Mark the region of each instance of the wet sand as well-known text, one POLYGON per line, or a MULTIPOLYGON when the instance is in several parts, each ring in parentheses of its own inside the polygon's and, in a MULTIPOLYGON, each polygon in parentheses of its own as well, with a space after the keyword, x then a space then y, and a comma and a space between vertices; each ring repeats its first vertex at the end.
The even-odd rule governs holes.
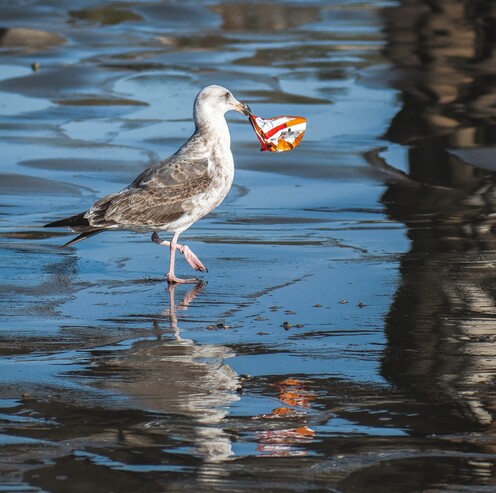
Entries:
MULTIPOLYGON (((273 7, 250 3, 149 3, 45 5, 35 0, 26 7, 4 5, 0 39, 0 145, 3 160, 0 176, 0 491, 42 492, 90 491, 337 491, 341 492, 490 491, 494 490, 494 337, 496 244, 494 238, 494 86, 494 13, 480 4, 467 12, 462 3, 436 0, 439 10, 427 8, 425 2, 275 2, 273 7), (204 285, 168 287, 164 279, 169 253, 142 234, 109 232, 62 251, 70 232, 42 229, 44 223, 84 210, 100 197, 123 187, 150 163, 175 151, 192 132, 191 101, 202 86, 215 83, 227 86, 259 116, 302 115, 308 119, 308 132, 296 151, 277 155, 262 152, 248 121, 239 114, 228 114, 236 166, 235 184, 224 204, 185 233, 183 238, 208 267, 204 285)), ((177 274, 188 275, 188 265, 180 258, 177 274)))

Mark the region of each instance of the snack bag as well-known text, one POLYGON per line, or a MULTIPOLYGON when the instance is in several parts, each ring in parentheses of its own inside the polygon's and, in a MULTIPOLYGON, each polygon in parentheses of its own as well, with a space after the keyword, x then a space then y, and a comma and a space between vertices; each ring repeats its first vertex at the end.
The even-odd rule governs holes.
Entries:
POLYGON ((256 133, 259 140, 262 145, 261 151, 282 152, 289 151, 296 147, 302 139, 306 128, 306 119, 302 117, 292 116, 282 116, 265 119, 253 115, 249 115, 249 120, 256 133))

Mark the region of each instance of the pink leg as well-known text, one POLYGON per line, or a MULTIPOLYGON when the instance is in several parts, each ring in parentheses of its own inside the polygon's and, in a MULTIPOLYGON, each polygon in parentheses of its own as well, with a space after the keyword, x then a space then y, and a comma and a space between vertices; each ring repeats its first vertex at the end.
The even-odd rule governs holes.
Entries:
POLYGON ((186 260, 193 269, 198 270, 202 272, 208 272, 207 268, 206 268, 194 253, 190 249, 187 245, 179 245, 178 243, 177 247, 180 253, 183 254, 186 260))
POLYGON ((183 254, 188 263, 196 270, 203 272, 208 272, 205 266, 201 262, 195 254, 191 251, 187 245, 181 245, 176 242, 179 236, 178 232, 174 234, 171 242, 165 240, 161 240, 157 233, 153 233, 151 239, 156 243, 161 245, 170 247, 170 262, 169 271, 166 276, 169 283, 197 283, 202 282, 199 278, 182 279, 175 277, 175 251, 178 250, 182 254, 183 254))

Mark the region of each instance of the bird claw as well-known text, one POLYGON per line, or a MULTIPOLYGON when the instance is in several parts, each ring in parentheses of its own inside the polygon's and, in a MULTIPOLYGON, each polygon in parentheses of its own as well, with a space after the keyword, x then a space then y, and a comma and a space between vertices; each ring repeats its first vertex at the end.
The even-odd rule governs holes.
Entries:
POLYGON ((176 277, 174 274, 168 273, 166 275, 167 282, 170 284, 204 284, 202 280, 198 278, 193 278, 183 279, 176 277))
POLYGON ((208 270, 202 263, 198 258, 190 249, 186 244, 179 249, 179 253, 183 254, 186 260, 193 269, 203 272, 208 272, 208 270))

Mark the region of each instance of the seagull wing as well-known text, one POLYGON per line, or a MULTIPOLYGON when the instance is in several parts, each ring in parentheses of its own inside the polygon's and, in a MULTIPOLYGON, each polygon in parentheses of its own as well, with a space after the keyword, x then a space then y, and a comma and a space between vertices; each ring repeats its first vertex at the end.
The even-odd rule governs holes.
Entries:
POLYGON ((116 228, 120 225, 150 226, 159 227, 177 220, 193 208, 192 198, 207 189, 211 181, 208 171, 208 157, 200 156, 196 158, 189 156, 175 154, 168 159, 160 162, 144 171, 134 180, 130 186, 120 192, 103 198, 95 203, 85 216, 88 220, 91 226, 98 228, 116 228))

